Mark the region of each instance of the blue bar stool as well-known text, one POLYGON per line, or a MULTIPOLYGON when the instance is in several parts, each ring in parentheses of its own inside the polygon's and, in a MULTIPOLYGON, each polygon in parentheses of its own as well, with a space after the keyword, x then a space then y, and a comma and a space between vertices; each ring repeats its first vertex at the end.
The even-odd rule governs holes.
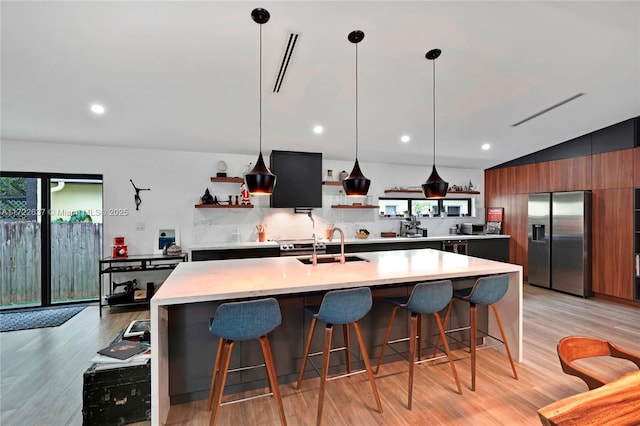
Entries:
POLYGON ((300 389, 306 364, 307 358, 321 353, 309 354, 313 335, 317 321, 322 321, 326 323, 322 356, 321 378, 317 416, 317 425, 321 424, 322 414, 326 384, 329 379, 329 368, 330 352, 338 350, 346 349, 347 359, 347 374, 333 375, 330 380, 348 376, 366 371, 372 388, 379 413, 383 412, 382 406, 373 375, 370 362, 363 339, 359 322, 370 310, 372 306, 372 298, 370 289, 366 287, 331 291, 325 294, 320 306, 305 306, 305 311, 312 315, 311 323, 298 380, 295 389, 300 389), (349 324, 353 324, 366 370, 351 372, 351 360, 349 353, 349 324), (332 349, 332 334, 334 325, 343 325, 346 348, 340 348, 332 349))
POLYGON ((410 296, 402 297, 386 298, 389 302, 395 305, 392 311, 376 369, 376 375, 381 365, 385 348, 388 344, 409 340, 409 356, 408 409, 412 409, 412 396, 414 373, 414 368, 416 364, 435 360, 441 357, 434 357, 423 360, 421 358, 421 314, 430 314, 434 316, 439 332, 438 345, 442 338, 447 357, 458 389, 458 393, 463 394, 458 377, 445 335, 439 312, 447 307, 452 298, 453 290, 451 280, 442 281, 421 283, 414 286, 410 296), (402 308, 407 310, 410 314, 410 337, 389 341, 392 326, 397 310, 402 308))
POLYGON ((467 288, 456 290, 446 312, 444 322, 447 323, 455 300, 468 302, 470 305, 470 323, 469 327, 464 327, 449 331, 454 332, 470 329, 471 374, 472 378, 471 390, 475 391, 476 376, 477 326, 477 305, 486 305, 491 307, 502 338, 502 340, 488 334, 486 336, 498 341, 504 345, 513 373, 515 379, 518 379, 516 370, 500 318, 497 308, 495 304, 504 297, 508 289, 509 281, 509 276, 505 274, 478 278, 473 288, 467 288))
POLYGON ((279 303, 273 298, 267 298, 258 300, 224 303, 219 306, 211 319, 209 329, 212 334, 219 337, 218 347, 212 377, 207 409, 212 411, 210 425, 216 425, 221 405, 255 398, 255 396, 222 403, 222 398, 228 372, 236 371, 265 366, 268 377, 270 392, 258 396, 273 396, 275 399, 281 424, 286 426, 286 421, 280 393, 278 381, 267 335, 282 323, 279 303), (259 339, 265 363, 255 366, 229 370, 231 354, 235 341, 259 339))

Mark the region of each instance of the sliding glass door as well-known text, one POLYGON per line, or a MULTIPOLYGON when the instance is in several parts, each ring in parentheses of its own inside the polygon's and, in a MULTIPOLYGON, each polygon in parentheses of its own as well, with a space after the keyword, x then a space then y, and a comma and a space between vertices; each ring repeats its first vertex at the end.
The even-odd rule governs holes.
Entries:
POLYGON ((1 245, 0 260, 0 309, 42 306, 92 300, 98 299, 98 263, 102 249, 102 177, 98 175, 41 174, 33 173, 4 173, 0 174, 0 241, 1 245))
POLYGON ((98 295, 98 262, 101 255, 102 239, 102 179, 81 179, 66 177, 50 179, 50 200, 49 219, 51 223, 50 230, 50 295, 52 304, 97 299, 98 295))
POLYGON ((27 307, 38 306, 42 305, 42 230, 42 179, 33 177, 8 176, 2 175, 0 179, 0 308, 27 307))

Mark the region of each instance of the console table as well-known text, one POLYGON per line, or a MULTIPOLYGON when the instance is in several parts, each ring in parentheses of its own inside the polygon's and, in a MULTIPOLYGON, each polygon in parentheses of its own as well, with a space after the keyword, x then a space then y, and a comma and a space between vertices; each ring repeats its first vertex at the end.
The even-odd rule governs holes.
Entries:
MULTIPOLYGON (((107 303, 103 300, 103 296, 112 295, 117 285, 112 281, 113 274, 126 273, 134 273, 154 271, 173 270, 179 263, 188 261, 188 253, 181 253, 174 255, 151 254, 135 255, 130 255, 126 257, 109 257, 99 260, 99 311, 101 316, 103 306, 117 306, 149 304, 149 300, 153 294, 149 294, 143 299, 135 300, 132 294, 130 301, 125 301, 114 303, 107 303), (105 287, 103 281, 106 276, 108 279, 108 291, 104 291, 105 287)), ((146 289, 146 286, 140 289, 146 289)))

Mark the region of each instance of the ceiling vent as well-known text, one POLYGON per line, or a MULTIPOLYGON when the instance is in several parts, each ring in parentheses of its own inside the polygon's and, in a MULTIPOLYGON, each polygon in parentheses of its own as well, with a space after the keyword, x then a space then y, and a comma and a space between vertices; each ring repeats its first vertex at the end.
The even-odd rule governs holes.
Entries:
POLYGON ((273 93, 279 93, 287 71, 289 65, 295 48, 297 44, 300 34, 296 33, 290 33, 287 38, 286 45, 284 50, 282 59, 278 73, 275 82, 273 89, 273 93))
POLYGON ((518 122, 511 125, 511 127, 516 127, 530 120, 546 113, 556 108, 574 100, 586 94, 584 93, 579 93, 564 100, 542 110, 518 122))

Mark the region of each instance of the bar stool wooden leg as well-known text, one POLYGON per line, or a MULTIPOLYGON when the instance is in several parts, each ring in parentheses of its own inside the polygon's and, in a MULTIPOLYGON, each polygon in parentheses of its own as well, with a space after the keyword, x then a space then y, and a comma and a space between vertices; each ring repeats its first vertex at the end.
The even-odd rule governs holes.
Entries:
POLYGON ((379 369, 381 365, 386 345, 388 344, 393 323, 396 313, 399 308, 398 306, 395 306, 392 311, 390 318, 385 335, 383 343, 376 367, 375 374, 378 374, 379 369))
POLYGON ((366 348, 362 335, 361 329, 358 321, 353 322, 353 323, 359 345, 362 355, 368 377, 371 384, 373 393, 375 398, 379 413, 382 413, 383 411, 378 391, 376 386, 370 361, 366 348))
POLYGON ((491 304, 496 320, 500 332, 502 337, 503 341, 510 363, 515 379, 518 380, 517 372, 511 354, 506 337, 498 312, 497 308, 495 304, 491 304))
POLYGON ((344 342, 346 349, 346 355, 347 373, 351 373, 351 361, 350 344, 350 340, 349 325, 347 324, 343 324, 343 332, 344 342))
POLYGON ((212 409, 212 413, 210 419, 210 426, 216 426, 220 410, 219 410, 223 395, 230 361, 230 357, 234 343, 234 341, 223 339, 222 352, 220 362, 220 371, 219 373, 220 379, 216 381, 217 386, 215 387, 214 394, 214 405, 212 409))
POLYGON ((443 325, 440 318, 439 314, 437 313, 433 313, 439 330, 439 335, 443 342, 444 342, 444 346, 447 357, 449 361, 456 384, 457 388, 459 394, 462 394, 462 390, 455 366, 454 362, 445 334, 443 325))
POLYGON ((298 379, 295 389, 299 390, 301 385, 306 365, 307 360, 309 353, 313 335, 317 321, 316 317, 312 317, 309 332, 305 346, 304 354, 302 358, 302 362, 298 379))
POLYGON ((318 404, 317 419, 316 424, 319 426, 321 423, 322 414, 324 402, 324 398, 328 376, 330 356, 331 352, 331 345, 333 326, 329 324, 325 327, 324 340, 322 361, 321 376, 318 404))
MULTIPOLYGON (((454 299, 452 299, 448 305, 445 314, 443 321, 442 320, 443 325, 448 323, 452 308, 454 303, 454 299)), ((434 349, 433 357, 436 357, 438 352, 439 347, 442 341, 442 340, 446 340, 446 333, 442 336, 439 335, 434 349)))
POLYGON ((209 412, 212 408, 214 394, 214 390, 219 370, 220 357, 222 352, 223 342, 223 338, 219 338, 218 343, 218 347, 217 347, 215 363, 214 364, 212 377, 207 405, 207 409, 209 412))
POLYGON ((285 426, 287 425, 279 387, 279 385, 274 363, 270 348, 269 342, 266 335, 259 338, 261 345, 271 391, 275 399, 281 424, 285 426))
POLYGON ((416 342, 417 358, 419 362, 421 359, 422 336, 422 315, 418 314, 417 319, 417 327, 416 342))
POLYGON ((412 407, 412 397, 413 383, 415 364, 417 333, 418 314, 412 312, 410 318, 410 336, 409 343, 410 341, 409 354, 409 367, 408 390, 408 401, 407 406, 410 411, 412 407))
POLYGON ((475 303, 470 303, 470 341, 471 363, 471 367, 472 381, 471 390, 475 392, 476 372, 476 349, 477 327, 477 307, 475 303))

